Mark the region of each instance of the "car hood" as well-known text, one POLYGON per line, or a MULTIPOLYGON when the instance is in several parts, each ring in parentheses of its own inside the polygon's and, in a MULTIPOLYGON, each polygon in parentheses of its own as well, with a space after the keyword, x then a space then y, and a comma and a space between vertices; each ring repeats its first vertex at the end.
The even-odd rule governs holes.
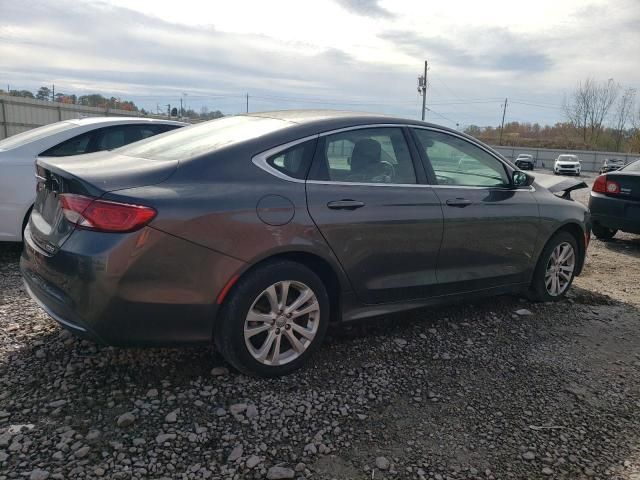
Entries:
POLYGON ((575 165, 579 165, 581 161, 577 160, 560 160, 556 159, 555 162, 558 163, 568 164, 575 165))
POLYGON ((564 177, 560 178, 554 175, 540 174, 535 174, 535 183, 555 194, 563 194, 559 196, 568 196, 571 191, 584 188, 588 188, 587 184, 582 180, 564 177))

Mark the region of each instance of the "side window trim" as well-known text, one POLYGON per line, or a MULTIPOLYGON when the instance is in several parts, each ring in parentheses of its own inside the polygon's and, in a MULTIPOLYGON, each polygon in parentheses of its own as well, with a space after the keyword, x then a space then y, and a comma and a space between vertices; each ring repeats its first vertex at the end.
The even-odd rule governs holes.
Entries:
MULTIPOLYGON (((323 132, 305 137, 273 147, 252 157, 252 163, 261 169, 274 176, 287 181, 299 183, 335 184, 333 183, 374 186, 400 186, 441 188, 446 187, 451 188, 452 186, 438 185, 435 180, 435 173, 422 152, 421 145, 415 133, 416 129, 433 131, 454 136, 466 141, 486 152, 500 162, 509 176, 513 170, 506 161, 482 145, 463 136, 450 131, 432 127, 413 124, 393 123, 374 123, 351 126, 323 132), (308 180, 313 174, 317 163, 316 156, 319 149, 323 147, 325 137, 342 132, 372 128, 383 128, 385 127, 392 127, 410 130, 404 134, 414 163, 417 177, 417 184, 397 184, 345 182, 338 182, 327 180, 308 180), (316 153, 313 157, 307 176, 307 180, 291 177, 272 167, 267 163, 267 159, 294 146, 317 138, 316 153), (421 183, 421 170, 415 163, 416 158, 422 166, 427 177, 421 183)), ((460 186, 458 188, 482 189, 493 188, 506 188, 504 187, 460 186)))
MULTIPOLYGON (((316 134, 289 142, 272 148, 256 155, 252 157, 252 163, 261 169, 272 175, 284 180, 297 183, 305 183, 306 179, 300 179, 289 176, 283 172, 273 167, 268 163, 268 159, 293 147, 311 140, 317 140, 321 135, 316 134)), ((307 172, 307 178, 312 168, 312 165, 307 172)), ((311 163, 313 164, 313 159, 311 163)))
POLYGON ((495 189, 508 190, 512 189, 508 185, 490 186, 454 185, 439 185, 436 180, 435 171, 430 161, 426 156, 426 152, 423 152, 422 144, 416 134, 415 130, 424 130, 436 132, 458 138, 480 149, 498 161, 502 166, 508 179, 512 176, 513 170, 506 161, 498 156, 493 152, 482 145, 465 137, 446 130, 430 127, 415 125, 409 126, 412 131, 412 136, 416 144, 420 157, 424 163, 424 167, 430 177, 430 185, 434 188, 451 188, 474 189, 495 189))

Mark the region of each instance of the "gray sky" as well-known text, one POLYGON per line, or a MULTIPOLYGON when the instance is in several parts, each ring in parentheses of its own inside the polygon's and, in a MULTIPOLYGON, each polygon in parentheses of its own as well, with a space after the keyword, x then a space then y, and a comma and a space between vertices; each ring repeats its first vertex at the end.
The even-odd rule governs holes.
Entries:
POLYGON ((601 81, 611 78, 628 87, 640 88, 640 0, 609 0, 463 1, 431 2, 407 0, 287 0, 255 1, 143 0, 77 1, 0 0, 0 84, 33 90, 54 83, 58 92, 83 94, 93 92, 133 99, 138 105, 154 111, 157 104, 177 104, 184 91, 187 104, 198 111, 202 105, 231 114, 245 109, 244 93, 249 92, 251 111, 290 108, 333 108, 384 112, 410 117, 419 117, 421 101, 415 88, 425 57, 430 62, 427 119, 445 125, 497 125, 501 117, 501 104, 508 96, 507 120, 552 123, 562 119, 561 106, 564 94, 570 92, 578 81, 591 76, 601 81))

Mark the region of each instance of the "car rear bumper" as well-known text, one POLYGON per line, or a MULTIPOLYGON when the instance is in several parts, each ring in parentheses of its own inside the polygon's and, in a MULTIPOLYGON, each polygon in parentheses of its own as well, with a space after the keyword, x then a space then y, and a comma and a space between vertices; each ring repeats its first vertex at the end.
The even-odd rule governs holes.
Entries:
POLYGON ((640 233, 640 202, 621 198, 615 198, 602 194, 591 192, 589 202, 589 206, 591 213, 591 218, 593 223, 604 227, 631 233, 640 233))
POLYGON ((105 344, 117 346, 167 346, 211 341, 217 307, 216 298, 226 283, 244 264, 237 260, 147 227, 140 231, 124 235, 83 231, 75 231, 54 255, 49 255, 34 244, 27 227, 20 266, 27 292, 52 318, 74 334, 105 344))

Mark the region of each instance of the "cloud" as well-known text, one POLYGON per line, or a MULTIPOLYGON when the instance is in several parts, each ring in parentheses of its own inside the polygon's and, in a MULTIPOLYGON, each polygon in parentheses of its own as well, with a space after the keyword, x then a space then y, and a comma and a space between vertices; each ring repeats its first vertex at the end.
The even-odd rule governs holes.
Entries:
POLYGON ((379 0, 335 0, 338 4, 348 11, 355 14, 364 16, 389 19, 395 16, 393 13, 385 9, 379 5, 379 0))
MULTIPOLYGON (((277 8, 260 3, 260 20, 247 25, 244 15, 251 6, 246 0, 236 0, 221 13, 205 2, 198 3, 204 10, 193 13, 192 9, 157 0, 147 2, 141 11, 96 0, 86 2, 31 0, 12 2, 0 0, 0 83, 35 90, 41 85, 55 83, 57 92, 84 94, 92 91, 132 99, 147 109, 179 101, 183 91, 188 93, 189 107, 205 106, 232 114, 244 110, 247 91, 251 110, 321 107, 377 111, 415 118, 420 114, 421 99, 416 92, 416 78, 421 72, 424 58, 430 63, 428 105, 443 116, 429 114, 427 118, 450 125, 457 123, 495 124, 501 120, 500 98, 510 97, 507 119, 553 123, 563 118, 560 110, 512 105, 511 98, 560 105, 564 93, 573 88, 578 80, 588 77, 613 78, 627 86, 640 87, 640 74, 633 61, 639 42, 636 28, 640 10, 637 0, 621 0, 619 8, 607 10, 600 0, 588 0, 570 11, 563 1, 563 17, 549 16, 548 22, 510 22, 504 11, 489 15, 483 5, 435 5, 429 10, 415 8, 407 0, 383 3, 372 1, 320 0, 302 8, 295 0, 281 0, 277 8), (284 19, 281 12, 293 8, 308 9, 308 13, 284 19), (473 16, 465 12, 476 7, 473 16), (363 18, 346 14, 345 9, 363 18)), ((538 4, 530 10, 540 16, 538 4)))
POLYGON ((553 61, 549 56, 541 52, 538 45, 533 48, 532 43, 525 35, 517 36, 504 29, 486 28, 481 30, 468 28, 463 32, 458 34, 457 38, 449 39, 438 37, 428 37, 413 32, 399 31, 388 31, 381 33, 379 37, 391 42, 399 48, 411 55, 436 61, 455 67, 467 69, 499 71, 508 71, 517 73, 532 72, 543 72, 553 67, 553 61), (482 49, 483 44, 486 48, 482 49))

